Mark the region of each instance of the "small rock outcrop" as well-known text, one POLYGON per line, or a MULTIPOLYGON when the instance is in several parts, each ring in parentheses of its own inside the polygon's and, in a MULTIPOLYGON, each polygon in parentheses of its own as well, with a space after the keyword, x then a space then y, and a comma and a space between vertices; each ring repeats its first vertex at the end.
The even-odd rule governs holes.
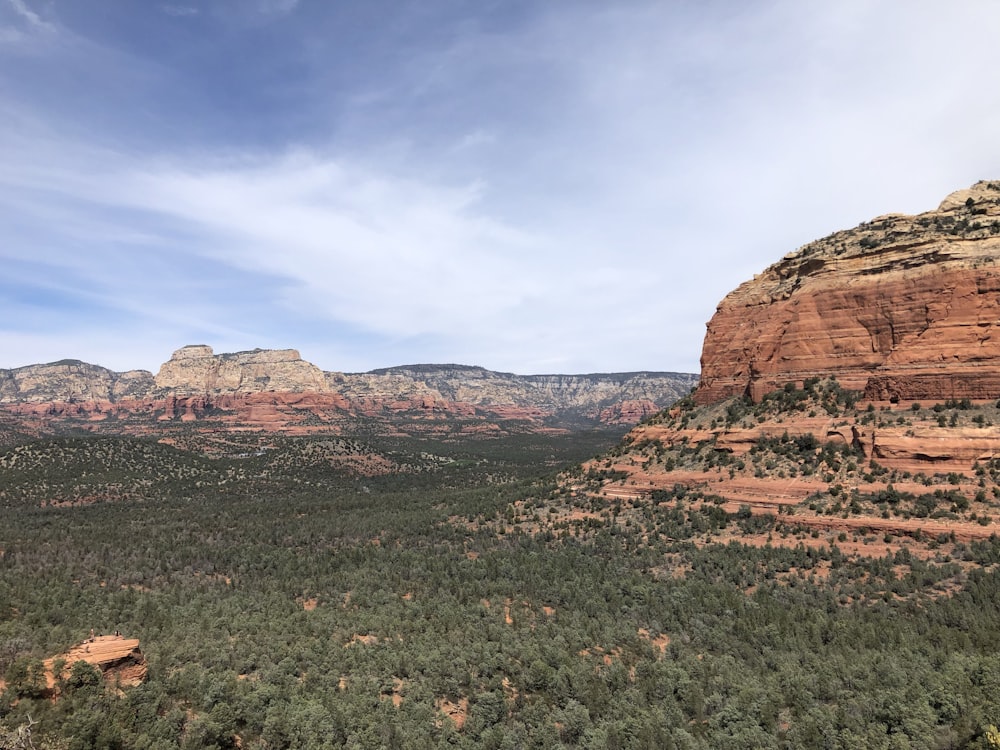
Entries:
POLYGON ((702 354, 702 376, 695 398, 701 404, 713 403, 735 395, 748 395, 755 401, 787 382, 802 382, 805 378, 835 376, 846 388, 863 391, 870 399, 1000 398, 1000 182, 981 182, 948 196, 937 209, 917 216, 887 215, 804 246, 726 296, 709 323, 702 354))
POLYGON ((139 647, 139 640, 126 638, 120 635, 101 635, 90 638, 75 646, 67 652, 44 662, 48 691, 55 692, 58 679, 67 677, 75 662, 82 661, 98 669, 108 687, 115 688, 138 686, 146 680, 148 669, 146 661, 139 647), (62 661, 63 671, 62 675, 55 674, 56 661, 62 661))

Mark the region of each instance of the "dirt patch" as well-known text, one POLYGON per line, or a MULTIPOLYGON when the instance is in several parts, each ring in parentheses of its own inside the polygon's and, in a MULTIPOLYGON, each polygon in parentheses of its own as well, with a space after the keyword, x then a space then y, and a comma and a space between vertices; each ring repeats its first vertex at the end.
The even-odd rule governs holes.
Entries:
POLYGON ((344 644, 344 648, 348 648, 355 645, 371 646, 376 645, 379 641, 378 637, 370 634, 355 634, 344 644))
POLYGON ((389 700, 397 710, 401 706, 404 700, 403 694, 406 686, 406 681, 397 677, 393 677, 393 686, 391 689, 382 691, 380 695, 380 700, 389 700))
POLYGON ((623 655, 621 647, 614 647, 608 650, 600 646, 593 646, 579 651, 578 655, 584 657, 597 657, 601 665, 610 666, 623 655))
POLYGON ((665 634, 661 634, 653 636, 648 628, 640 628, 637 633, 641 638, 651 643, 658 651, 661 656, 664 655, 670 642, 669 636, 665 634))
POLYGON ((517 688, 509 678, 505 676, 501 681, 501 685, 505 696, 508 701, 512 702, 517 700, 520 694, 517 688))
POLYGON ((435 703, 436 707, 444 714, 444 716, 451 720, 457 730, 461 731, 464 727, 468 716, 468 711, 469 703, 468 699, 463 697, 456 702, 452 702, 446 698, 439 698, 435 703))

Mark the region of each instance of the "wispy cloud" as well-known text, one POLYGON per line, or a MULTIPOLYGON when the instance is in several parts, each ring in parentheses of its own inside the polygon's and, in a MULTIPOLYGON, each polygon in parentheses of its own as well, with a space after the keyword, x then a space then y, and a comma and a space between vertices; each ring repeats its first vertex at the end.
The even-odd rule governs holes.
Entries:
MULTIPOLYGON (((522 258, 536 251, 535 238, 477 212, 480 190, 477 185, 445 186, 417 182, 306 152, 284 156, 214 164, 133 163, 131 159, 92 165, 85 179, 81 169, 68 174, 40 166, 11 169, 21 187, 39 191, 40 199, 34 210, 50 215, 60 210, 59 224, 90 243, 102 229, 93 216, 134 210, 197 240, 185 250, 236 268, 273 275, 289 290, 286 303, 295 306, 309 305, 313 314, 350 321, 366 328, 404 336, 469 326, 516 304, 532 283, 518 271, 522 258)), ((123 237, 123 228, 104 226, 104 241, 141 245, 144 234, 123 237)))
POLYGON ((199 9, 191 6, 169 5, 161 5, 160 7, 163 12, 169 15, 177 17, 183 17, 196 16, 200 14, 199 9))
POLYGON ((298 5, 300 0, 258 0, 257 5, 258 9, 261 13, 282 15, 290 13, 295 10, 298 5))
POLYGON ((455 145, 453 151, 458 152, 470 149, 474 149, 495 144, 497 141, 497 137, 495 133, 482 129, 478 129, 462 136, 455 145))
POLYGON ((20 18, 26 21, 29 25, 35 29, 45 31, 50 31, 54 29, 54 26, 43 18, 29 7, 24 0, 7 0, 10 6, 20 18))
MULTIPOLYGON (((93 320, 129 335, 141 328, 166 351, 192 339, 225 347, 298 346, 328 369, 363 368, 427 359, 471 362, 508 370, 695 369, 705 324, 722 294, 801 243, 887 211, 923 211, 953 189, 1000 173, 994 135, 1000 128, 1000 95, 987 85, 999 7, 983 4, 943 17, 932 3, 914 2, 902 17, 892 3, 850 1, 807 10, 791 0, 758 3, 474 4, 460 14, 449 3, 344 6, 277 1, 215 6, 187 24, 136 11, 97 31, 60 6, 59 32, 78 40, 53 51, 51 60, 21 57, 0 69, 9 96, 0 105, 0 254, 7 270, 5 307, 50 326, 34 340, 63 343, 56 319, 83 340, 93 320)), ((23 0, 0 0, 0 34, 41 35, 48 22, 23 0)), ((6 319, 10 345, 25 348, 26 333, 6 319)), ((195 7, 181 3, 154 6, 154 13, 182 15, 195 7)))
POLYGON ((0 5, 0 51, 15 51, 34 54, 38 51, 33 48, 33 43, 40 38, 53 36, 57 29, 54 24, 46 20, 28 6, 24 0, 1 0, 0 5))

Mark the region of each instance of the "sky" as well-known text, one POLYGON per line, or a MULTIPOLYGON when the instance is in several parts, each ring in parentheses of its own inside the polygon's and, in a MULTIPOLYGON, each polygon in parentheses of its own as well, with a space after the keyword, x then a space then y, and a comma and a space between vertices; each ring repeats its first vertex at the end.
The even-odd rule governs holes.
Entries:
POLYGON ((73 358, 116 369, 156 369, 181 345, 208 344, 218 352, 291 347, 324 370, 352 372, 412 363, 458 363, 523 374, 652 371, 697 372, 705 326, 723 295, 799 246, 885 213, 931 211, 949 193, 983 179, 1000 179, 1000 92, 995 55, 1000 6, 995 0, 845 0, 812 4, 796 0, 170 0, 0 0, 0 369, 73 358))

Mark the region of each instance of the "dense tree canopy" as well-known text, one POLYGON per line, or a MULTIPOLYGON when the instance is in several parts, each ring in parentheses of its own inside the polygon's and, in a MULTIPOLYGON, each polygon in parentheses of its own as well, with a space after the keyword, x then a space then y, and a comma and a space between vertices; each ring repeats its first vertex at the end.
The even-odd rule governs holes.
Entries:
POLYGON ((988 747, 987 728, 1000 719, 1000 580, 995 569, 1000 543, 978 543, 926 560, 905 550, 888 557, 856 558, 831 545, 761 546, 704 543, 707 531, 754 522, 687 497, 629 526, 610 515, 583 533, 537 533, 504 522, 514 502, 552 496, 551 471, 608 447, 617 436, 588 435, 447 442, 404 440, 365 445, 412 469, 381 477, 351 474, 308 439, 282 439, 264 454, 212 459, 140 440, 82 438, 18 444, 0 453, 0 671, 7 682, 0 699, 0 739, 31 722, 35 747, 80 748, 552 748, 917 748, 988 747), (91 629, 139 638, 151 672, 143 686, 110 690, 83 667, 71 666, 57 702, 43 696, 40 662, 84 639, 91 629))

